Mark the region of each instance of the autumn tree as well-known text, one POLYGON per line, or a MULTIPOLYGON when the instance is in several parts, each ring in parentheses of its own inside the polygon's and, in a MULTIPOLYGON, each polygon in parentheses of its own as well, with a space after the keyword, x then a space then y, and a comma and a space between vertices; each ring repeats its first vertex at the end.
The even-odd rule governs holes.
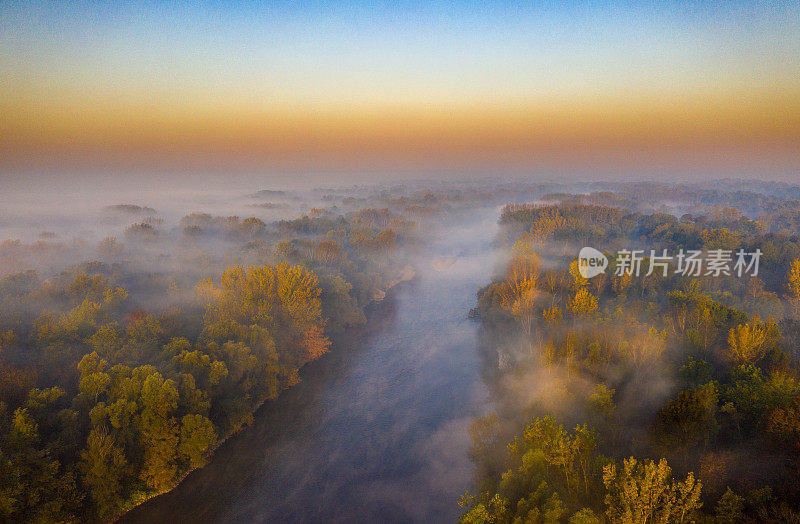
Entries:
POLYGON ((323 240, 316 245, 313 251, 313 255, 314 259, 319 261, 324 264, 331 264, 346 255, 340 243, 334 240, 323 240))
POLYGON ((220 289, 205 290, 204 295, 210 297, 206 314, 207 324, 222 322, 233 322, 242 326, 257 326, 265 329, 279 343, 278 350, 285 353, 298 346, 305 350, 304 360, 310 360, 325 352, 331 343, 323 333, 325 323, 321 308, 321 291, 316 274, 303 267, 281 264, 275 267, 267 266, 244 268, 240 266, 231 267, 222 274, 220 289))
POLYGON ((520 320, 526 335, 530 337, 532 330, 532 325, 535 313, 536 298, 540 295, 537 286, 541 268, 538 257, 527 243, 517 241, 512 252, 512 258, 504 280, 500 285, 499 292, 502 307, 512 315, 520 320))
POLYGON ((745 365, 758 363, 768 351, 776 346, 780 335, 777 326, 774 322, 763 322, 757 318, 751 322, 740 324, 729 330, 728 343, 731 356, 735 363, 745 365))
POLYGON ((598 300, 584 287, 580 287, 574 296, 570 300, 568 305, 569 309, 575 317, 589 317, 598 309, 598 300))
POLYGON ((78 369, 81 376, 79 384, 79 388, 80 392, 86 394, 96 404, 99 395, 107 389, 111 382, 111 377, 104 371, 107 366, 107 362, 99 358, 97 352, 93 352, 84 356, 78 365, 78 369))
POLYGON ((579 291, 589 284, 589 280, 581 275, 577 259, 571 262, 569 268, 569 273, 573 279, 572 287, 575 292, 579 291))
POLYGON ((125 476, 128 469, 128 463, 124 454, 124 450, 120 448, 105 426, 93 428, 89 435, 86 447, 81 453, 81 469, 83 473, 83 479, 97 508, 98 516, 102 519, 114 516, 119 510, 123 502, 125 476))
POLYGON ((624 460, 621 468, 612 463, 604 467, 603 481, 607 491, 605 496, 606 514, 611 522, 623 524, 638 524, 648 522, 660 522, 681 523, 693 521, 696 513, 702 505, 700 501, 701 484, 690 472, 684 482, 672 480, 672 472, 665 459, 656 462, 649 460, 641 462, 632 457, 624 460))
POLYGON ((792 309, 792 313, 795 318, 800 318, 800 259, 796 259, 792 261, 789 272, 787 283, 788 296, 792 309))
POLYGON ((189 468, 195 468, 200 467, 205 464, 205 455, 208 451, 216 442, 216 433, 211 422, 205 417, 199 414, 187 414, 181 419, 179 436, 178 455, 187 463, 189 468))
POLYGON ((553 326, 558 325, 563 318, 563 313, 558 307, 554 306, 546 309, 542 313, 542 317, 546 325, 553 326))
MULTIPOLYGON (((591 504, 600 488, 597 450, 598 438, 594 430, 584 425, 578 426, 572 431, 566 430, 551 417, 535 418, 524 430, 521 437, 516 437, 507 447, 509 469, 496 477, 494 487, 487 483, 488 490, 475 499, 468 496, 461 500, 469 509, 462 517, 461 522, 501 522, 532 521, 557 522, 568 513, 569 507, 578 504, 591 504)), ((484 424, 477 427, 476 433, 478 440, 473 442, 473 453, 490 454, 494 442, 492 418, 486 418, 484 424)), ((582 510, 581 516, 590 517, 591 511, 582 510)))

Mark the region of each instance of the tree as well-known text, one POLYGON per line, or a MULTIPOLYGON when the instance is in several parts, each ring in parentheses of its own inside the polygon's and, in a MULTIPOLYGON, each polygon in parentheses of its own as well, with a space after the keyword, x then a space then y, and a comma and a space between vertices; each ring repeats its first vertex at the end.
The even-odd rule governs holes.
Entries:
POLYGON ((568 305, 571 312, 577 317, 589 317, 598 309, 598 300, 584 287, 580 287, 573 298, 570 301, 568 305))
POLYGON ((563 315, 561 311, 558 307, 554 306, 553 307, 545 309, 542 314, 543 319, 546 324, 552 326, 558 325, 561 321, 563 319, 563 315))
POLYGON ((182 418, 180 431, 179 454, 188 464, 191 469, 201 467, 205 462, 205 455, 214 444, 217 438, 211 421, 199 414, 187 414, 182 418))
POLYGON ((316 245, 313 251, 313 258, 324 264, 329 265, 344 257, 345 253, 340 243, 334 240, 323 240, 316 245))
POLYGON ((526 335, 530 336, 532 332, 532 326, 534 315, 536 299, 539 293, 536 287, 536 281, 531 279, 525 279, 523 280, 506 280, 500 287, 499 292, 501 299, 501 306, 512 315, 520 320, 521 324, 526 335))
MULTIPOLYGON (((570 506, 574 511, 576 503, 596 503, 595 494, 600 490, 596 431, 584 425, 576 427, 573 431, 567 431, 551 417, 533 419, 520 436, 507 445, 508 454, 505 472, 492 466, 502 446, 497 446, 497 418, 493 415, 479 420, 471 429, 473 436, 472 458, 481 469, 480 487, 485 490, 477 497, 463 496, 460 506, 472 508, 462 516, 462 522, 560 522, 570 506)), ((585 510, 578 518, 586 517, 585 522, 593 522, 585 510)))
POLYGON ((693 474, 689 473, 685 481, 679 482, 672 480, 672 472, 665 459, 661 459, 658 463, 648 460, 641 462, 632 457, 623 461, 623 466, 619 469, 615 463, 604 466, 603 481, 607 491, 605 502, 607 507, 606 514, 611 522, 625 524, 643 524, 649 522, 659 522, 682 523, 692 521, 695 514, 702 505, 700 501, 701 483, 695 480, 693 474))
POLYGON ((800 319, 800 258, 799 258, 792 261, 787 281, 788 297, 791 303, 793 316, 800 319))
POLYGON ((27 409, 21 408, 15 410, 6 434, 0 440, 0 520, 7 522, 43 522, 76 521, 74 513, 80 505, 80 495, 77 491, 73 474, 62 467, 60 462, 54 459, 46 447, 41 447, 41 440, 38 425, 27 409))
POLYGON ((571 516, 569 520, 569 524, 602 524, 600 519, 591 508, 583 508, 571 516))
POLYGON ((528 244, 522 241, 517 241, 512 250, 512 258, 505 277, 498 290, 501 306, 512 315, 520 320, 525 333, 529 338, 532 331, 532 325, 535 314, 535 305, 539 292, 537 285, 541 269, 538 257, 528 244))
POLYGON ((374 239, 373 244, 377 250, 389 250, 397 246, 397 234, 394 230, 390 229, 384 229, 377 234, 374 239))
POLYGON ((114 439, 104 426, 94 428, 89 435, 86 449, 81 452, 81 469, 83 473, 83 478, 97 507, 98 515, 101 519, 112 517, 117 513, 124 499, 123 490, 123 484, 128 464, 122 449, 116 445, 114 439))
POLYGON ((143 381, 141 398, 142 408, 139 424, 141 436, 140 442, 144 452, 143 461, 139 477, 146 482, 149 487, 159 492, 170 488, 176 476, 178 467, 176 461, 179 441, 178 426, 172 414, 177 408, 178 392, 172 380, 164 380, 158 372, 150 375, 143 381))
POLYGON ((672 399, 658 412, 655 427, 656 437, 664 445, 668 447, 679 446, 689 446, 701 444, 707 446, 716 433, 717 429, 716 412, 719 395, 714 381, 696 389, 681 391, 676 398, 672 399))
POLYGON ((723 399, 732 405, 726 410, 731 413, 738 427, 747 433, 751 433, 760 427, 760 423, 766 414, 776 409, 790 407, 794 399, 800 392, 800 382, 792 375, 778 371, 773 372, 766 377, 758 366, 738 366, 732 370, 730 379, 723 389, 723 399))
POLYGON ((530 449, 541 453, 546 465, 555 467, 559 471, 558 477, 549 479, 552 484, 555 480, 563 481, 563 485, 567 493, 579 493, 586 495, 592 491, 589 478, 593 460, 593 454, 597 447, 597 433, 586 425, 577 426, 572 434, 566 430, 551 417, 547 417, 534 419, 524 430, 522 440, 517 439, 509 445, 509 452, 524 456, 530 449))
POLYGON ((576 293, 588 285, 589 280, 582 276, 579 269, 578 260, 576 259, 571 262, 569 268, 569 272, 573 279, 573 289, 576 293))
POLYGON ((248 236, 255 236, 259 235, 263 233, 265 229, 265 223, 261 219, 254 217, 244 219, 239 226, 239 230, 243 235, 248 236))
POLYGON ((90 337, 86 341, 94 350, 97 355, 107 358, 114 356, 121 347, 122 343, 119 334, 119 328, 118 323, 114 322, 99 327, 97 331, 90 337))
POLYGON ((591 422, 596 426, 601 428, 613 426, 616 421, 616 408, 614 400, 615 389, 609 387, 604 383, 598 383, 592 390, 586 399, 586 407, 591 422))
POLYGON ((776 325, 772 322, 762 322, 757 317, 754 321, 743 324, 739 324, 735 327, 730 329, 728 338, 729 350, 735 363, 743 365, 756 364, 762 359, 769 349, 775 347, 780 336, 776 325))
POLYGON ((81 375, 79 386, 80 391, 92 399, 93 403, 97 403, 98 396, 106 390, 111 383, 111 377, 103 371, 107 366, 107 362, 99 358, 96 351, 84 356, 78 365, 78 369, 81 375))
MULTIPOLYGON (((325 352, 331 343, 322 333, 325 325, 321 303, 321 290, 315 273, 302 266, 292 266, 281 264, 277 266, 247 267, 235 266, 227 269, 222 275, 220 289, 208 289, 208 284, 204 284, 202 294, 209 300, 206 310, 206 326, 225 322, 244 327, 242 342, 251 342, 253 327, 266 329, 267 337, 276 341, 279 355, 283 355, 290 365, 299 365, 325 352), (300 359, 296 348, 302 348, 300 359)), ((260 352, 268 347, 253 347, 260 352)))
POLYGON ((319 277, 324 291, 321 297, 323 310, 327 319, 326 329, 332 332, 341 332, 347 327, 359 325, 366 323, 366 318, 356 299, 352 294, 353 285, 340 274, 328 275, 324 274, 319 277))
POLYGON ((715 523, 723 524, 736 524, 742 521, 744 505, 744 498, 737 495, 728 487, 726 491, 719 500, 716 507, 715 523))

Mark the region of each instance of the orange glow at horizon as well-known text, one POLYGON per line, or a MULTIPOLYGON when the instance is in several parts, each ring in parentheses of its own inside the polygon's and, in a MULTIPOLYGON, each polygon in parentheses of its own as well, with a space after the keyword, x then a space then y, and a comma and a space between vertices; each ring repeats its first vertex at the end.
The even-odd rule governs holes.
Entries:
POLYGON ((172 166, 337 167, 531 166, 549 162, 556 166, 609 164, 778 165, 800 174, 800 7, 796 2, 717 2, 632 4, 611 2, 550 4, 413 2, 408 5, 262 3, 194 5, 179 3, 97 5, 0 1, 0 173, 39 167, 172 166))
POLYGON ((214 158, 223 164, 241 159, 275 165, 326 161, 357 164, 361 160, 392 164, 432 164, 455 160, 494 160, 514 164, 537 158, 639 158, 642 162, 673 157, 725 157, 772 156, 790 160, 800 155, 800 87, 792 90, 753 92, 671 94, 661 93, 534 100, 514 103, 488 101, 470 104, 421 103, 414 106, 296 106, 272 107, 268 104, 192 103, 156 106, 135 101, 61 100, 52 97, 39 103, 24 99, 8 102, 0 129, 3 162, 16 166, 29 166, 66 159, 90 165, 94 159, 121 160, 131 163, 214 158))

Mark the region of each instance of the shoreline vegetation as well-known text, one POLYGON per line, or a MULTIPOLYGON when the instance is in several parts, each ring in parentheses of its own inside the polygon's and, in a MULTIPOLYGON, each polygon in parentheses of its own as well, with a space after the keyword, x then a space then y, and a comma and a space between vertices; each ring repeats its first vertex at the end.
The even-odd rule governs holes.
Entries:
POLYGON ((0 511, 0 520, 19 522, 110 522, 152 497, 167 492, 205 463, 219 444, 252 422, 256 409, 298 381, 298 370, 330 349, 332 336, 366 322, 365 307, 399 283, 414 278, 413 261, 431 235, 439 234, 448 220, 460 220, 478 205, 493 206, 519 189, 484 191, 421 187, 363 187, 257 194, 214 203, 211 195, 200 204, 263 213, 260 218, 195 212, 176 218, 169 206, 167 216, 158 216, 158 205, 118 204, 72 220, 75 233, 44 216, 19 217, 12 231, 46 229, 37 238, 0 241, 0 511), (299 216, 275 209, 309 209, 299 216), (269 206, 252 207, 268 196, 269 206), (102 241, 90 241, 92 228, 102 241))
POLYGON ((410 267, 447 271, 459 264, 455 258, 420 259, 428 242, 447 238, 456 220, 468 231, 484 225, 482 213, 510 201, 500 215, 496 267, 486 267, 486 283, 470 316, 483 324, 483 375, 498 405, 497 413, 475 421, 472 431, 476 491, 463 499, 465 521, 625 521, 646 479, 658 478, 660 505, 646 510, 667 519, 712 522, 800 519, 800 428, 800 185, 737 181, 705 184, 599 183, 573 185, 491 181, 470 186, 359 187, 265 194, 271 206, 254 208, 258 194, 223 203, 204 195, 203 206, 270 213, 249 217, 202 212, 157 216, 158 205, 123 204, 61 224, 50 215, 15 216, 10 232, 27 231, 32 238, 0 240, 0 520, 18 522, 108 522, 151 496, 165 492, 203 464, 224 439, 252 422, 255 409, 298 381, 298 370, 330 349, 331 337, 366 322, 365 308, 397 283, 414 277, 410 267), (759 276, 616 275, 613 261, 604 276, 582 279, 573 262, 583 246, 592 246, 609 254, 624 249, 762 252, 759 276), (271 210, 285 205, 301 214, 289 216, 271 210), (623 486, 638 486, 630 499, 623 486), (680 507, 678 518, 665 510, 680 507))
POLYGON ((710 194, 702 212, 688 213, 700 198, 689 191, 664 187, 660 191, 673 210, 650 213, 639 212, 641 191, 634 187, 590 194, 563 193, 544 197, 537 204, 509 204, 503 209, 497 243, 506 254, 496 275, 478 293, 478 309, 470 314, 483 324, 483 352, 496 411, 475 420, 471 428, 475 487, 460 500, 462 523, 514 523, 529 522, 610 523, 665 522, 675 523, 800 522, 800 282, 800 226, 797 201, 784 194, 710 194), (665 270, 648 271, 651 250, 657 254, 695 249, 703 258, 731 252, 731 269, 738 251, 761 254, 757 275, 703 269, 697 274, 682 274, 677 260, 670 260, 665 270), (585 245, 601 249, 611 262, 606 272, 589 279, 579 273, 577 255, 585 245), (639 273, 627 268, 614 253, 640 248, 644 255, 639 273), (776 221, 775 212, 795 217, 776 221), (739 203, 748 215, 731 205, 739 203))
POLYGON ((120 220, 136 218, 120 238, 110 236, 94 246, 82 243, 65 244, 55 235, 31 244, 8 240, 0 245, 0 260, 7 272, 0 279, 0 517, 15 521, 114 521, 133 508, 176 487, 189 473, 205 465, 217 447, 251 422, 259 407, 299 381, 299 370, 329 350, 330 337, 366 322, 365 308, 401 282, 415 277, 407 255, 425 240, 418 224, 441 212, 440 199, 429 193, 410 194, 380 208, 364 207, 346 194, 326 200, 329 208, 315 208, 298 218, 267 223, 260 219, 195 213, 185 216, 171 230, 145 206, 121 205, 104 210, 120 220))
MULTIPOLYGON (((167 494, 176 488, 192 473, 203 468, 204 464, 188 470, 168 488, 160 492, 150 494, 145 498, 124 509, 109 522, 117 522, 124 519, 125 515, 155 498, 167 494)), ((412 266, 407 265, 386 285, 384 290, 374 290, 381 291, 380 295, 374 294, 375 298, 365 305, 365 311, 374 303, 382 302, 394 288, 401 283, 410 281, 414 278, 415 272, 412 266)), ((247 425, 233 430, 226 435, 218 439, 214 446, 207 451, 208 461, 212 460, 217 449, 231 439, 236 437, 238 433, 245 430, 247 425)), ((258 415, 258 411, 268 402, 276 402, 280 400, 280 394, 293 386, 287 385, 273 397, 264 398, 256 405, 252 413, 254 417, 258 415)), ((310 360, 297 369, 299 381, 299 374, 305 366, 314 360, 310 360)), ((333 341, 330 347, 335 348, 337 342, 333 341)))

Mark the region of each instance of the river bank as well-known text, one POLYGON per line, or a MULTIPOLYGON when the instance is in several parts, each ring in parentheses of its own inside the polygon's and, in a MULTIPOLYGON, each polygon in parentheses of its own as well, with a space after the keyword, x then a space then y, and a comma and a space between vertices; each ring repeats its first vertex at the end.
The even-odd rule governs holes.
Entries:
MULTIPOLYGON (((366 306, 368 316, 367 323, 375 322, 376 307, 398 284, 412 280, 416 275, 415 269, 409 265, 405 265, 398 273, 386 286, 384 290, 375 290, 372 301, 366 306)), ((123 512, 116 516, 111 522, 125 522, 125 516, 140 506, 153 499, 169 493, 181 484, 188 476, 208 465, 204 465, 199 467, 190 469, 178 479, 170 488, 163 491, 149 494, 145 497, 135 501, 130 505, 124 508, 123 512)), ((219 438, 209 453, 209 461, 213 460, 217 450, 230 440, 247 428, 249 426, 243 426, 219 438)), ((253 412, 254 416, 259 412, 266 403, 278 400, 284 393, 292 388, 296 384, 292 384, 280 391, 277 396, 265 398, 258 402, 253 412)), ((307 366, 320 359, 316 359, 307 363, 298 370, 298 375, 307 366)), ((336 340, 336 335, 329 335, 333 340, 333 348, 337 347, 336 340)), ((359 328, 349 328, 353 330, 359 328)))
POLYGON ((450 521, 458 515, 457 501, 471 479, 468 427, 473 417, 486 411, 488 394, 482 380, 475 324, 466 318, 475 301, 474 291, 485 277, 496 216, 487 212, 484 221, 474 221, 442 232, 418 258, 415 278, 393 288, 384 301, 371 305, 367 325, 350 331, 335 339, 331 352, 303 368, 301 382, 261 407, 254 423, 220 446, 209 464, 189 475, 174 490, 154 498, 125 515, 121 522, 199 521, 206 522, 259 522, 450 521), (433 269, 430 260, 455 254, 459 257, 446 272, 433 269))

